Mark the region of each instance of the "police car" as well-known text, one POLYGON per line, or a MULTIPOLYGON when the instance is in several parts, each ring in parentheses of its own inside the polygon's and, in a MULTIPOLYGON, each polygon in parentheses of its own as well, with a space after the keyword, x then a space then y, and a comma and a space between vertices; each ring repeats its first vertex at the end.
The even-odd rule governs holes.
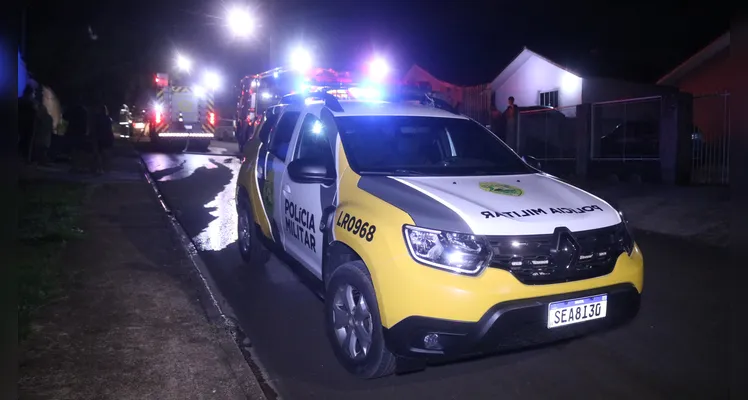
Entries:
POLYGON ((363 379, 393 374, 397 365, 419 364, 437 358, 481 354, 558 340, 623 323, 637 315, 643 283, 643 259, 622 214, 608 202, 545 173, 526 162, 487 129, 467 117, 426 104, 397 100, 339 100, 322 91, 301 101, 288 101, 273 108, 273 118, 264 118, 258 135, 246 149, 236 191, 240 253, 247 262, 261 258, 267 250, 262 244, 272 242, 325 283, 325 326, 336 357, 349 372, 363 379))

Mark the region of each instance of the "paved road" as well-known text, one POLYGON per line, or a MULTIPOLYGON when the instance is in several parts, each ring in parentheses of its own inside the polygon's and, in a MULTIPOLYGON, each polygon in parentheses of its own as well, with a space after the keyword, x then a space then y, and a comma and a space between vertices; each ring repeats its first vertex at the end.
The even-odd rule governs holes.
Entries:
POLYGON ((290 266, 274 256, 264 265, 243 265, 236 244, 236 215, 232 197, 239 163, 235 157, 219 155, 222 151, 211 148, 211 154, 143 154, 146 163, 156 178, 167 201, 197 245, 220 290, 233 307, 272 383, 284 399, 574 399, 727 398, 728 306, 725 286, 728 257, 715 248, 703 247, 664 236, 640 233, 637 238, 643 251, 646 265, 645 288, 641 313, 632 323, 620 329, 541 348, 429 368, 423 372, 371 381, 361 381, 350 377, 337 363, 325 337, 322 324, 323 306, 305 277, 294 272, 301 268, 290 266))

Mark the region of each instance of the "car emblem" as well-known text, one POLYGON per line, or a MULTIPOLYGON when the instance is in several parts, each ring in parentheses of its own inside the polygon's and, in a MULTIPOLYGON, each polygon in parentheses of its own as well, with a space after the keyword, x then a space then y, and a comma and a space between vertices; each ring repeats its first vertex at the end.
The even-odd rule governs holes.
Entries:
POLYGON ((563 269, 567 269, 579 260, 580 249, 580 245, 573 236, 568 228, 563 227, 559 227, 554 230, 554 242, 555 246, 551 250, 551 257, 557 266, 563 269))
POLYGON ((500 183, 492 182, 480 182, 479 187, 484 190, 493 193, 500 194, 517 197, 523 195, 523 190, 517 187, 500 183))

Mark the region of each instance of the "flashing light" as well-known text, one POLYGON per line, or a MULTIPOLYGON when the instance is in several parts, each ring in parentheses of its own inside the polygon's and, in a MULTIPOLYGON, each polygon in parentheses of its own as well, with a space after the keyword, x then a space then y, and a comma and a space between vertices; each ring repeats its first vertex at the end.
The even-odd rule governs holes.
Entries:
POLYGON ((263 99, 267 99, 266 100, 271 98, 271 94, 268 92, 263 92, 261 96, 262 96, 263 99))
POLYGON ((311 68, 312 64, 312 60, 311 56, 308 51, 302 48, 296 48, 291 54, 291 66, 295 69, 301 71, 305 71, 311 68))
POLYGON ((192 88, 193 92, 196 96, 201 98, 204 97, 205 97, 206 93, 207 93, 204 87, 197 85, 192 88))
POLYGON ((229 28, 235 36, 244 38, 249 36, 254 29, 255 25, 252 17, 249 12, 236 6, 227 11, 227 20, 229 28))
POLYGON ((162 114, 160 110, 156 110, 155 119, 156 124, 160 124, 162 119, 162 114))
POLYGON ((176 60, 176 64, 178 69, 182 71, 188 72, 191 70, 192 64, 191 60, 180 54, 178 54, 176 60))
POLYGON ((316 135, 318 135, 322 133, 324 127, 320 121, 314 121, 313 126, 312 124, 311 132, 316 135))
POLYGON ((207 115, 209 115, 209 122, 211 125, 215 125, 215 113, 213 112, 211 112, 207 115))
POLYGON ((273 73, 273 77, 276 78, 280 77, 279 76, 279 74, 277 71, 273 73))
POLYGON ((382 94, 380 90, 374 87, 353 87, 349 88, 350 94, 355 98, 360 99, 371 100, 380 99, 382 98, 382 94))
POLYGON ((209 71, 205 73, 204 78, 204 83, 209 89, 215 91, 216 89, 217 91, 220 86, 221 80, 219 76, 219 75, 214 72, 210 71, 209 71))
POLYGON ((382 58, 378 57, 370 61, 369 68, 369 73, 372 79, 378 81, 382 80, 389 74, 390 70, 389 64, 382 58))

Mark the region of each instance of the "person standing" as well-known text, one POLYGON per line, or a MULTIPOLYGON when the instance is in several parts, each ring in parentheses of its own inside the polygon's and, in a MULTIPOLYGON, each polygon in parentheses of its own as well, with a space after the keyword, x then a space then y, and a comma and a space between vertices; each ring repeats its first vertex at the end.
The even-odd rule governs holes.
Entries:
POLYGON ((36 117, 36 110, 37 104, 34 98, 34 90, 29 84, 24 90, 23 96, 18 101, 19 138, 19 155, 26 161, 30 161, 33 142, 34 124, 36 117))
POLYGON ((92 141, 94 146, 96 165, 96 173, 109 172, 110 166, 110 152, 114 142, 114 135, 112 125, 112 120, 108 113, 107 107, 103 104, 97 111, 96 115, 94 116, 92 141))
POLYGON ((43 103, 39 103, 37 110, 36 117, 34 124, 34 133, 33 138, 34 144, 33 161, 43 165, 47 163, 48 159, 47 155, 51 144, 53 129, 53 120, 46 107, 43 103))
POLYGON ((515 103, 514 96, 509 96, 507 102, 507 106, 503 114, 503 117, 505 121, 505 134, 504 139, 507 144, 514 149, 517 150, 517 131, 519 119, 519 109, 515 103))
POLYGON ((66 111, 63 118, 69 123, 65 132, 65 138, 71 158, 72 172, 82 172, 85 163, 86 153, 86 141, 88 133, 88 113, 82 104, 77 104, 66 111))

